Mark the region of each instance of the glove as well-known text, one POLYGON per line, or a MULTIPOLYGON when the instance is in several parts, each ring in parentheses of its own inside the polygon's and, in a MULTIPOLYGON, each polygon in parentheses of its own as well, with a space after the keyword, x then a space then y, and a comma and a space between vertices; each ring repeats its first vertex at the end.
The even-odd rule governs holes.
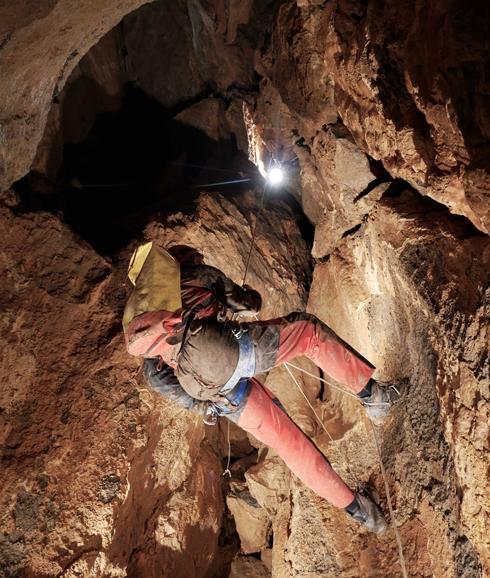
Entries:
POLYGON ((246 284, 243 288, 246 292, 245 302, 246 302, 248 306, 247 309, 252 313, 257 313, 261 310, 262 304, 262 299, 260 293, 246 284))
POLYGON ((243 288, 236 286, 233 291, 226 295, 226 306, 235 313, 246 314, 254 314, 260 311, 262 304, 262 300, 260 294, 255 290, 248 286, 244 286, 243 288))

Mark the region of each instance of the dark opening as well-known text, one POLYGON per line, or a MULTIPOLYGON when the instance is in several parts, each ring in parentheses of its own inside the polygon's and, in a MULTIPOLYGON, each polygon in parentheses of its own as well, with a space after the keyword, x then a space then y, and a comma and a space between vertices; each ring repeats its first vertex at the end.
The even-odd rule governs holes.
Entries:
POLYGON ((99 116, 87 138, 79 144, 65 144, 63 154, 63 163, 54 184, 41 194, 43 176, 32 173, 14 185, 22 200, 21 211, 44 210, 61 213, 65 222, 102 254, 114 254, 140 233, 150 216, 159 212, 191 210, 194 200, 201 190, 216 190, 228 195, 236 194, 260 182, 261 178, 254 167, 237 147, 234 138, 216 141, 210 138, 202 131, 173 120, 176 111, 166 110, 163 106, 129 83, 126 88, 121 111, 114 113, 104 113, 99 116), (237 181, 232 184, 200 186, 237 181))

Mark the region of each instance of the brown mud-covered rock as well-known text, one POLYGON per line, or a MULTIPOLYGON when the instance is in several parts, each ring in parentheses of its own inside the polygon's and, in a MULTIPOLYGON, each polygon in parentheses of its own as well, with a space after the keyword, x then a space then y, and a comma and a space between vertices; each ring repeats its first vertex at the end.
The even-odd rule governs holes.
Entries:
MULTIPOLYGON (((260 70, 271 82, 289 111, 289 116, 271 120, 289 135, 284 144, 288 147, 293 143, 309 149, 317 133, 340 117, 360 148, 376 160, 380 160, 393 177, 402 177, 420 191, 447 205, 453 212, 467 216, 480 230, 488 231, 489 136, 488 131, 489 106, 487 69, 490 61, 490 51, 487 32, 490 16, 488 2, 475 2, 470 10, 463 0, 447 2, 391 2, 388 7, 382 1, 369 2, 337 0, 321 6, 316 2, 285 3, 280 9, 270 50, 260 62, 260 70)), ((269 139, 269 145, 277 150, 277 143, 269 139)))
MULTIPOLYGON (((346 238, 325 263, 316 267, 309 304, 310 308, 377 366, 377 376, 387 381, 400 380, 402 399, 392 420, 382 432, 382 457, 386 465, 400 533, 410 555, 410 536, 415 532, 437 537, 426 552, 433 574, 439 576, 478 576, 478 559, 488 573, 488 527, 489 513, 487 465, 488 439, 488 417, 486 404, 479 401, 489 398, 488 329, 484 320, 488 306, 488 273, 490 262, 490 245, 486 236, 480 234, 463 219, 456 219, 440 206, 406 190, 400 197, 387 199, 378 204, 365 225, 351 238, 346 238), (453 560, 442 573, 439 560, 452 551, 453 560)), ((380 494, 384 494, 379 475, 376 453, 372 453, 371 476, 380 494)), ((372 433, 362 421, 352 432, 361 427, 364 439, 372 439, 372 433)), ((367 471, 357 473, 366 480, 367 471)), ((418 548, 415 557, 424 553, 418 548)), ((351 438, 357 444, 364 442, 351 438)))
POLYGON ((229 578, 269 578, 271 575, 266 566, 259 560, 253 557, 239 556, 233 561, 230 571, 229 578))
POLYGON ((168 549, 154 528, 170 496, 181 495, 181 503, 197 509, 205 507, 210 515, 204 520, 196 513, 193 524, 175 527, 176 539, 185 544, 192 526, 207 537, 204 567, 215 554, 223 501, 213 480, 219 479, 220 465, 217 457, 204 448, 204 429, 198 418, 185 415, 151 393, 137 378, 139 361, 130 359, 125 353, 120 331, 120 317, 126 292, 123 270, 116 269, 73 235, 55 218, 45 214, 18 216, 2 212, 2 226, 5 233, 2 263, 2 372, 4 383, 1 399, 2 458, 1 523, 3 538, 0 558, 6 577, 23 575, 20 568, 29 568, 29 575, 54 576, 59 574, 93 576, 120 572, 119 568, 136 568, 141 558, 130 553, 151 547, 160 563, 173 564, 181 555, 177 548, 168 549), (199 500, 196 488, 209 478, 207 500, 199 500), (199 469, 193 465, 198 457, 206 465, 199 469))
POLYGON ((263 204, 257 201, 258 196, 251 192, 240 195, 227 198, 216 193, 201 193, 194 214, 177 213, 162 219, 157 218, 146 227, 145 238, 160 240, 165 244, 189 244, 200 249, 207 263, 223 271, 236 283, 242 284, 251 247, 252 233, 254 226, 256 234, 245 282, 260 291, 263 298, 263 305, 259 319, 272 319, 297 310, 304 310, 307 297, 306 287, 309 282, 309 257, 306 244, 303 239, 291 209, 284 203, 265 198, 263 204))
POLYGON ((212 429, 149 390, 139 374, 140 363, 125 354, 120 319, 129 288, 124 272, 132 250, 142 241, 191 245, 238 283, 243 283, 254 229, 257 233, 245 281, 263 294, 262 320, 307 307, 377 366, 377 378, 398 383, 402 397, 385 426, 374 433, 359 402, 340 391, 306 359, 293 362, 313 375, 291 369, 309 403, 283 367, 262 376, 293 418, 313 440, 352 488, 367 485, 387 513, 387 499, 379 462, 383 461, 409 577, 486 578, 490 575, 490 510, 488 478, 490 384, 488 350, 489 287, 488 192, 490 184, 488 79, 490 14, 487 2, 429 1, 300 0, 280 3, 225 0, 156 1, 121 19, 145 0, 20 2, 0 5, 0 219, 2 224, 0 345, 3 385, 0 395, 0 570, 6 577, 197 577, 231 576, 318 577, 401 576, 394 531, 375 537, 302 485, 275 454, 233 424, 212 429), (311 261, 298 204, 254 191, 190 192, 174 187, 187 153, 157 160, 157 194, 107 221, 107 236, 96 250, 70 230, 63 195, 87 193, 64 168, 64 145, 87 139, 102 112, 122 111, 130 82, 156 110, 204 146, 201 165, 234 158, 233 174, 250 176, 237 148, 267 166, 271 159, 284 165, 287 188, 315 228, 311 254, 317 259, 310 294, 311 261), (110 244, 115 220, 132 239, 110 244), (222 476, 229 450, 231 479, 222 476), (53 203, 25 202, 47 194, 53 203), (53 214, 25 211, 48 206, 53 214), (71 178, 69 193, 60 181, 71 178), (24 183, 11 184, 31 171, 24 183))
MULTIPOLYGON (((104 575, 159 576, 162 566, 178 576, 201 576, 219 569, 218 539, 223 512, 218 447, 207 442, 203 422, 152 393, 138 376, 139 361, 126 355, 121 332, 121 316, 128 287, 124 272, 130 250, 124 252, 122 262, 109 263, 73 234, 57 218, 43 213, 16 216, 3 208, 2 309, 2 373, 4 380, 1 397, 2 443, 2 541, 0 557, 8 576, 16 576, 24 566, 38 576, 71 575, 97 576, 104 575)), ((156 222, 148 227, 147 236, 163 243, 188 243, 202 251, 208 263, 219 266, 238 281, 243 274, 254 219, 258 219, 257 246, 262 258, 252 256, 248 280, 265 294, 269 291, 272 297, 264 312, 269 317, 305 306, 308 252, 289 208, 276 203, 261 211, 253 194, 227 201, 215 193, 201 196, 195 214, 185 217, 182 213, 166 218, 167 229, 156 222), (272 229, 272 219, 281 224, 272 229)))
POLYGON ((32 162, 46 123, 52 100, 62 89, 67 79, 79 60, 102 36, 119 23, 123 16, 142 5, 147 0, 111 0, 102 4, 96 0, 51 0, 44 2, 26 0, 21 2, 4 2, 0 7, 0 68, 2 72, 0 86, 0 98, 2 105, 0 133, 0 189, 5 189, 8 185, 26 174, 32 162))

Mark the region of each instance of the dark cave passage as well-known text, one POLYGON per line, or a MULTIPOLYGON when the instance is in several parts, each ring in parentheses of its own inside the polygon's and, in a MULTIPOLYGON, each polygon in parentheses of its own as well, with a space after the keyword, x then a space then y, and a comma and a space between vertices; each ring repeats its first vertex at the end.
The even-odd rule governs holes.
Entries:
POLYGON ((175 111, 166 110, 162 105, 131 84, 126 84, 121 111, 99 115, 86 139, 77 144, 66 143, 63 150, 63 161, 54 183, 49 183, 43 175, 31 173, 14 186, 22 200, 22 211, 44 210, 61 213, 65 222, 102 254, 112 254, 124 246, 140 232, 151 215, 172 210, 191 211, 195 199, 201 190, 214 190, 230 196, 261 185, 262 179, 255 168, 238 148, 232 134, 227 140, 215 140, 208 137, 203 131, 175 120, 175 111))
MULTIPOLYGON (((188 213, 193 211, 195 200, 202 191, 212 191, 230 198, 252 189, 260 196, 265 182, 255 166, 237 146, 235 137, 231 132, 228 139, 213 139, 201 130, 175 119, 176 111, 167 109, 130 83, 125 85, 121 109, 116 112, 99 114, 86 138, 78 143, 64 143, 62 163, 53 183, 46 176, 33 171, 13 186, 21 198, 20 212, 27 212, 43 210, 60 214, 65 222, 101 254, 113 255, 139 235, 151 217, 177 211, 188 213)), ((313 244, 314 228, 304 214, 300 203, 289 191, 287 181, 284 187, 269 188, 263 202, 264 211, 273 208, 276 201, 287 202, 295 215, 308 247, 313 244)), ((289 176, 298 170, 295 163, 288 163, 289 176)))

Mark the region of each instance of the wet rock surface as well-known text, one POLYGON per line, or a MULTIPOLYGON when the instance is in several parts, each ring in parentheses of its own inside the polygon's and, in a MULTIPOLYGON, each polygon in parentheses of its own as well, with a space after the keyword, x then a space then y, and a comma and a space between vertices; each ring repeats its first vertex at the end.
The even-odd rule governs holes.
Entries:
POLYGON ((401 576, 394 531, 374 537, 302 485, 270 450, 225 421, 213 429, 150 391, 141 378, 139 361, 125 354, 120 318, 129 288, 124 274, 131 252, 141 241, 195 245, 209 262, 241 284, 256 231, 246 281, 263 294, 262 320, 305 309, 317 315, 376 366, 378 379, 398 383, 402 398, 384 427, 373 431, 358 401, 344 394, 308 360, 296 359, 291 370, 307 400, 283 366, 262 377, 290 414, 352 487, 367 486, 387 513, 387 498, 379 461, 384 465, 409 577, 484 578, 490 575, 490 493, 488 484, 490 369, 488 342, 490 247, 488 237, 489 140, 488 69, 488 3, 359 1, 236 2, 232 0, 153 2, 119 20, 145 2, 131 0, 104 2, 57 0, 41 3, 25 1, 0 6, 1 127, 0 218, 2 223, 0 340, 2 345, 0 408, 0 574, 7 576, 251 577, 401 576), (263 190, 260 179, 242 153, 267 168, 272 162, 281 164, 287 176, 284 188, 263 190), (208 188, 207 183, 235 180, 234 184, 208 188))

